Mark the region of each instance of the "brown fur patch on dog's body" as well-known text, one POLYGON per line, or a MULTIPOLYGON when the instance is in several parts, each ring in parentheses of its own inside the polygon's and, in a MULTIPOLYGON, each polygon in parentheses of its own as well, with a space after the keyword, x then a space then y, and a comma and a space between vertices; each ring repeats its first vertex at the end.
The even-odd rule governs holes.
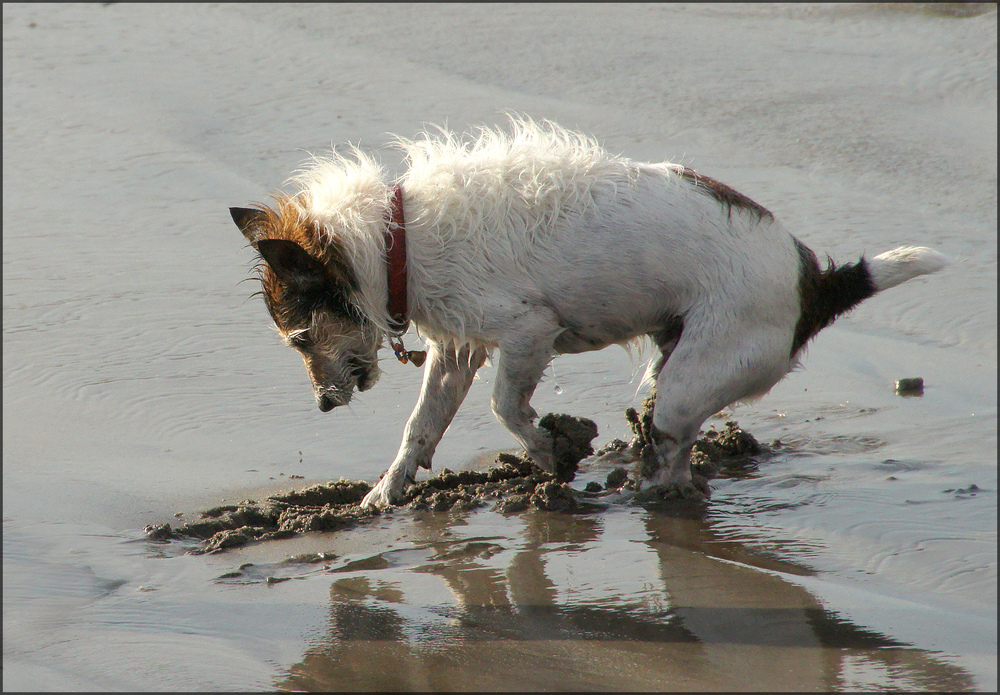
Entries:
POLYGON ((709 177, 702 175, 691 169, 683 166, 677 166, 673 168, 680 176, 694 184, 697 189, 709 195, 728 208, 730 215, 733 207, 745 209, 755 213, 762 219, 773 219, 772 213, 767 209, 741 193, 718 181, 709 177))

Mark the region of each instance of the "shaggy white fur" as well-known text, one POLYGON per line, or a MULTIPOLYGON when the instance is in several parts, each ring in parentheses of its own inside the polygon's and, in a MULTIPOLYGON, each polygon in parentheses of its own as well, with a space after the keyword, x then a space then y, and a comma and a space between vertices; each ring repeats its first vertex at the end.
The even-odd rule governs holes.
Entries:
POLYGON ((383 169, 372 157, 357 149, 352 149, 353 159, 336 152, 326 157, 314 157, 288 180, 298 188, 294 196, 308 222, 315 223, 322 232, 324 243, 337 245, 343 248, 361 282, 360 291, 356 293, 355 300, 362 313, 385 333, 389 331, 389 319, 386 309, 385 239, 386 213, 393 188, 386 183, 383 169))

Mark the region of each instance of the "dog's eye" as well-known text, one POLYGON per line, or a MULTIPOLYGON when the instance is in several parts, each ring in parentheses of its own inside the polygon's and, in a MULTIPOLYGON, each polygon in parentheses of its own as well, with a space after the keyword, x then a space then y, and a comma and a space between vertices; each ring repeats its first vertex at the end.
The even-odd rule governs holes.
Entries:
POLYGON ((307 333, 303 331, 289 337, 288 341, 289 345, 297 349, 307 349, 311 344, 309 339, 307 333))

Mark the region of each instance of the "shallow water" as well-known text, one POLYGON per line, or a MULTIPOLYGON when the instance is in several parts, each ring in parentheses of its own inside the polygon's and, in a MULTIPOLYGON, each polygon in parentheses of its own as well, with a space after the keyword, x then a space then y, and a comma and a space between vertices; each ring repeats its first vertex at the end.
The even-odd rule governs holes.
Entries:
MULTIPOLYGON (((996 15, 875 6, 518 6, 503 9, 464 6, 4 5, 3 677, 5 690, 402 689, 994 690, 996 680, 996 15), (208 506, 341 476, 374 480, 392 458, 419 384, 419 371, 387 360, 383 381, 345 410, 316 411, 300 362, 274 337, 247 271, 252 259, 225 208, 264 198, 310 152, 349 141, 373 148, 426 122, 498 122, 503 108, 591 131, 610 149, 638 159, 674 159, 727 183, 769 207, 803 242, 840 260, 909 243, 930 245, 955 260, 951 267, 871 300, 816 339, 803 366, 761 400, 730 413, 762 441, 782 440, 784 450, 749 479, 714 481, 713 503, 701 513, 618 505, 594 515, 395 513, 350 533, 315 535, 204 557, 143 539, 145 523, 191 519, 208 506), (900 398, 891 384, 910 375, 926 380, 922 398, 900 398), (281 564, 287 556, 320 551, 336 556, 321 564, 281 564), (219 579, 248 561, 255 564, 238 578, 219 579)), ((535 397, 536 409, 592 417, 605 441, 628 431, 621 411, 638 403, 642 360, 613 350, 559 359, 535 397)), ((493 369, 486 367, 439 450, 434 467, 479 467, 513 442, 488 411, 493 369)), ((573 485, 602 479, 607 471, 594 464, 573 485)))

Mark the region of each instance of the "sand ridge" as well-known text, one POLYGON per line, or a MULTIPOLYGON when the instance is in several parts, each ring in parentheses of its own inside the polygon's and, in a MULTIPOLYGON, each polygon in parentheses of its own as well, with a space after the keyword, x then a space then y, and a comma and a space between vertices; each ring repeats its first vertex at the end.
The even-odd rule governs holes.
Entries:
MULTIPOLYGON (((488 506, 504 514, 517 514, 530 508, 561 513, 587 513, 601 510, 600 498, 613 494, 638 490, 629 469, 643 466, 643 454, 651 451, 650 428, 654 398, 646 398, 641 412, 629 407, 624 414, 634 434, 630 443, 616 438, 595 453, 591 443, 598 435, 597 425, 589 419, 551 413, 541 418, 538 425, 552 433, 558 471, 554 475, 540 470, 525 456, 501 452, 489 470, 454 472, 445 468, 435 475, 408 488, 399 508, 443 512, 452 510, 467 511, 488 506), (595 459, 617 462, 602 485, 591 480, 582 491, 569 486, 582 460, 593 455, 595 459)), ((360 507, 360 502, 372 487, 368 482, 342 479, 270 496, 261 501, 251 500, 211 508, 202 512, 199 519, 173 529, 169 524, 152 524, 145 529, 149 541, 198 540, 200 545, 188 551, 197 554, 218 552, 256 542, 288 538, 305 532, 326 532, 350 528, 382 515, 382 510, 360 507)), ((710 430, 695 442, 691 456, 694 477, 707 490, 707 480, 718 476, 739 477, 748 475, 771 450, 732 421, 728 421, 722 431, 710 430)), ((671 499, 656 491, 642 496, 642 502, 698 503, 702 501, 671 499)))

